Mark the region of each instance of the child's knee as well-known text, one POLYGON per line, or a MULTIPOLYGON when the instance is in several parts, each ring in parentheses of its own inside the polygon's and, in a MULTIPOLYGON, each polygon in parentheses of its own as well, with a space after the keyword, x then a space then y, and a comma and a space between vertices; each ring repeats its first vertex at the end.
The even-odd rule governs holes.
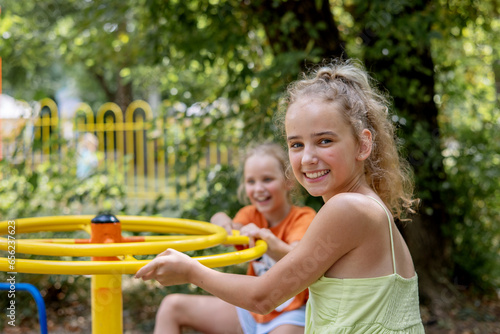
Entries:
POLYGON ((157 313, 157 317, 166 317, 173 318, 180 314, 182 314, 184 307, 186 296, 181 294, 170 294, 165 296, 160 305, 159 309, 157 313))

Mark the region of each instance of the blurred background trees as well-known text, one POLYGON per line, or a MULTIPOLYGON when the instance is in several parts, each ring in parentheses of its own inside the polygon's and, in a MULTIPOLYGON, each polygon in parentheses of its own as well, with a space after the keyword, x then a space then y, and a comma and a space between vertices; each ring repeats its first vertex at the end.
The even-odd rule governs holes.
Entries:
MULTIPOLYGON (((400 227, 410 246, 421 282, 423 303, 439 308, 456 301, 464 290, 480 295, 495 295, 500 283, 500 190, 500 114, 500 9, 498 1, 415 0, 411 1, 245 0, 179 0, 101 1, 53 0, 23 1, 3 0, 2 5, 0 55, 3 60, 3 92, 19 99, 32 100, 55 96, 58 90, 72 85, 81 100, 95 106, 111 100, 125 109, 132 100, 148 100, 157 114, 173 109, 185 118, 205 117, 211 121, 193 123, 195 138, 186 138, 179 148, 185 156, 200 157, 197 142, 198 138, 236 143, 243 147, 251 141, 267 138, 281 139, 273 120, 279 98, 288 83, 314 64, 333 57, 358 58, 393 99, 392 112, 404 150, 415 171, 418 197, 422 199, 422 205, 413 222, 400 227), (221 119, 233 119, 240 129, 220 128, 221 119)), ((184 216, 207 220, 215 207, 232 211, 238 207, 234 194, 237 170, 226 166, 199 176, 211 175, 219 186, 183 205, 184 216)), ((309 198, 305 201, 317 208, 322 204, 309 198)))

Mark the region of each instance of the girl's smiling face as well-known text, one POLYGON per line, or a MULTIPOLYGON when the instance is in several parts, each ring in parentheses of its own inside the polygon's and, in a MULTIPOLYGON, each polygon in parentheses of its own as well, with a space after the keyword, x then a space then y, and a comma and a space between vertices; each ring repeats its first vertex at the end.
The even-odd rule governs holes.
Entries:
MULTIPOLYGON (((295 176, 300 184, 313 196, 322 196, 325 202, 336 194, 342 192, 353 191, 364 180, 363 165, 362 161, 370 154, 365 149, 364 144, 362 149, 355 138, 351 125, 345 120, 335 103, 322 102, 319 98, 301 97, 288 107, 285 123, 290 162, 295 176)), ((366 129, 369 139, 371 145, 371 133, 366 129)))
POLYGON ((245 191, 252 204, 256 206, 257 210, 263 214, 270 223, 281 216, 284 212, 288 210, 288 193, 290 186, 286 179, 279 162, 274 156, 265 155, 252 155, 246 159, 244 167, 244 177, 245 191))

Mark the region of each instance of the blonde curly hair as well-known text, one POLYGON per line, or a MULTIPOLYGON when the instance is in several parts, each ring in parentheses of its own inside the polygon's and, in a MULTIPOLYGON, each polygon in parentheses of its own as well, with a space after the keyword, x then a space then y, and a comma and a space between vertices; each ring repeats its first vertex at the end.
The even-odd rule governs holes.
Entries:
POLYGON ((284 134, 284 121, 287 108, 303 96, 315 96, 327 103, 331 103, 343 110, 343 115, 352 128, 354 135, 359 143, 361 139, 361 134, 364 129, 368 129, 372 135, 372 151, 369 157, 365 162, 365 176, 368 183, 390 209, 395 218, 402 220, 405 213, 414 213, 413 207, 418 203, 418 199, 413 199, 413 193, 414 187, 412 170, 408 162, 400 157, 398 149, 398 143, 395 136, 395 129, 390 117, 388 109, 389 103, 387 97, 376 89, 372 79, 359 61, 336 59, 316 67, 308 74, 304 74, 303 78, 290 84, 284 97, 280 102, 279 114, 277 120, 284 134))

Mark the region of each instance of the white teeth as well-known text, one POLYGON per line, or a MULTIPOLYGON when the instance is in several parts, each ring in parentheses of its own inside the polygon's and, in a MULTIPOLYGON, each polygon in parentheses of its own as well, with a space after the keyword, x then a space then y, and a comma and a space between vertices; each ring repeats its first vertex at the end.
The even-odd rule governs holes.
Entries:
POLYGON ((305 173, 305 175, 309 178, 313 179, 318 178, 328 173, 330 171, 328 170, 323 170, 323 171, 312 173, 305 173))

